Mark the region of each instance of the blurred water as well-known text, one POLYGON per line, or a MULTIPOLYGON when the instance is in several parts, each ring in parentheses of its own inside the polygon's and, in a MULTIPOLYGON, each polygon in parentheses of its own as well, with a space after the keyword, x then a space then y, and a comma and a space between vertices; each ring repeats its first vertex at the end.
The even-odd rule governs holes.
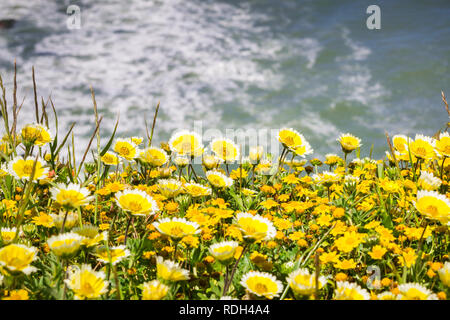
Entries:
POLYGON ((50 93, 58 111, 61 132, 76 120, 75 131, 81 153, 95 126, 89 85, 94 87, 100 112, 105 118, 102 123, 102 135, 106 137, 112 131, 116 114, 120 112, 119 135, 145 135, 144 113, 151 125, 155 105, 162 101, 154 140, 161 141, 167 139, 175 128, 192 127, 194 120, 202 119, 204 128, 278 128, 286 126, 295 128, 304 134, 318 155, 340 151, 335 140, 340 132, 350 132, 362 138, 366 155, 373 142, 375 155, 381 157, 386 147, 384 132, 411 134, 420 133, 431 135, 447 122, 447 117, 440 98, 441 89, 450 97, 450 4, 449 0, 433 1, 375 1, 381 8, 381 30, 367 30, 366 25, 366 9, 374 1, 274 0, 223 1, 217 0, 127 0, 78 1, 36 0, 0 0, 0 18, 18 19, 12 30, 0 30, 0 72, 8 87, 12 89, 12 62, 17 59, 20 97, 26 96, 22 114, 22 123, 34 120, 34 108, 30 67, 36 67, 39 94, 46 98, 50 93), (68 4, 78 4, 81 9, 82 29, 69 31, 66 26, 68 4))

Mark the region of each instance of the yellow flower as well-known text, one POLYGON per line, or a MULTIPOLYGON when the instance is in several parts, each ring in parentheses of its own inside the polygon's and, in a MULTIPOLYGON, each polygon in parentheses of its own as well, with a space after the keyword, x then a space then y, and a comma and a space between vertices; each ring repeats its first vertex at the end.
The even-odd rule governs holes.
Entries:
POLYGON ((164 218, 158 221, 153 223, 153 226, 161 233, 171 237, 175 239, 180 239, 188 235, 192 235, 197 234, 201 232, 200 227, 196 222, 189 221, 184 218, 176 218, 169 219, 171 218, 164 218))
POLYGON ((336 284, 335 295, 335 299, 338 300, 370 300, 370 296, 369 292, 365 289, 361 288, 360 286, 355 283, 351 283, 346 281, 338 281, 336 284))
POLYGON ((232 141, 230 139, 218 138, 219 139, 215 139, 210 143, 210 147, 212 151, 216 156, 222 160, 227 163, 230 163, 239 159, 240 153, 239 149, 236 144, 232 141))
POLYGON ((137 157, 137 148, 136 144, 127 139, 117 139, 114 145, 113 150, 115 152, 121 157, 129 161, 130 161, 137 157))
POLYGON ((161 300, 166 296, 169 289, 169 287, 164 284, 163 284, 157 280, 153 280, 153 281, 143 283, 143 287, 142 300, 161 300))
POLYGON ((354 232, 346 232, 343 236, 335 240, 335 244, 340 251, 343 252, 348 253, 350 252, 360 244, 363 240, 364 235, 354 232))
POLYGON ((233 258, 239 243, 235 241, 221 241, 223 242, 216 243, 210 246, 209 249, 209 253, 217 260, 222 262, 226 262, 233 258))
POLYGON ((215 170, 211 170, 206 172, 206 176, 211 185, 217 188, 221 188, 230 187, 233 183, 233 179, 230 178, 225 175, 219 171, 215 170))
POLYGON ((29 299, 29 295, 27 291, 23 289, 18 289, 20 290, 13 290, 9 292, 9 296, 2 299, 3 300, 27 300, 29 299))
POLYGON ((261 202, 260 205, 264 208, 268 210, 270 210, 270 209, 279 205, 278 203, 271 199, 267 199, 267 200, 261 202))
POLYGON ((50 237, 47 241, 48 245, 54 254, 61 258, 66 259, 73 257, 77 253, 80 248, 83 237, 78 234, 73 232, 68 232, 70 233, 66 233, 50 237))
POLYGON ((184 189, 186 193, 187 193, 193 197, 198 197, 207 196, 211 194, 211 190, 210 188, 197 183, 188 183, 184 185, 184 189))
POLYGON ((259 297, 264 297, 269 299, 273 299, 274 297, 278 297, 283 289, 283 284, 272 275, 268 273, 255 271, 250 271, 243 275, 240 283, 246 290, 255 295, 259 297))
POLYGON ((172 136, 168 143, 171 151, 179 154, 180 155, 184 155, 193 157, 201 155, 204 151, 203 146, 200 135, 196 133, 183 130, 173 135, 172 136))
POLYGON ((341 134, 339 138, 337 140, 341 145, 341 147, 344 153, 349 153, 358 148, 362 146, 361 144, 361 140, 351 134, 347 133, 348 134, 341 134))
POLYGON ((332 263, 337 263, 339 260, 339 254, 336 253, 336 251, 332 251, 328 253, 325 252, 321 254, 319 258, 320 260, 323 264, 332 263))
POLYGON ((21 136, 22 140, 25 144, 33 144, 41 147, 48 143, 52 141, 52 137, 49 129, 44 126, 40 124, 28 124, 22 128, 21 132, 21 136))
POLYGON ((72 229, 76 224, 79 220, 79 217, 77 212, 70 211, 72 212, 61 212, 58 214, 50 214, 51 220, 54 223, 50 226, 54 226, 59 229, 61 228, 64 221, 65 219, 65 222, 64 227, 68 229, 72 229))
POLYGON ((412 266, 415 262, 417 258, 417 255, 415 254, 415 250, 411 248, 407 248, 402 252, 402 256, 399 260, 399 261, 402 266, 406 266, 408 268, 412 266))
POLYGON ((446 157, 450 157, 450 134, 447 132, 443 132, 445 133, 440 133, 439 141, 438 139, 436 142, 436 149, 441 155, 446 157))
POLYGON ((82 227, 78 227, 72 230, 74 232, 78 234, 83 237, 81 244, 81 245, 85 246, 89 248, 90 247, 96 246, 98 244, 102 241, 106 241, 108 238, 108 234, 106 231, 101 233, 98 233, 99 229, 100 228, 90 224, 86 224, 88 225, 83 225, 82 227))
POLYGON ((58 203, 62 206, 67 210, 80 207, 89 203, 94 197, 90 196, 90 191, 86 188, 80 186, 80 185, 72 183, 68 184, 67 186, 61 183, 51 188, 50 191, 52 195, 52 199, 58 203))
POLYGON ((372 258, 377 260, 382 258, 387 251, 387 249, 379 245, 375 245, 372 249, 371 252, 368 253, 372 258))
POLYGON ((450 220, 450 201, 446 196, 442 195, 437 192, 433 191, 426 191, 420 190, 417 194, 417 200, 414 204, 416 208, 421 214, 430 219, 440 221, 443 225, 447 224, 450 220))
POLYGON ((415 136, 415 140, 409 143, 409 149, 412 155, 419 159, 426 160, 430 160, 436 157, 436 153, 434 148, 435 146, 435 140, 432 138, 418 134, 415 136))
POLYGON ((130 137, 131 141, 137 145, 141 144, 143 140, 143 137, 131 137, 131 139, 130 137))
POLYGON ((145 163, 147 163, 152 166, 154 167, 158 167, 162 166, 167 163, 168 159, 168 155, 167 154, 163 149, 155 147, 148 147, 140 152, 139 155, 139 159, 145 163))
POLYGON ((123 210, 133 215, 141 216, 145 216, 154 215, 159 209, 157 204, 155 200, 143 191, 139 190, 127 190, 119 192, 115 195, 115 200, 118 206, 123 210))
POLYGON ((293 174, 289 174, 289 175, 283 178, 282 180, 284 183, 293 184, 298 184, 300 181, 300 179, 293 174))
POLYGON ((119 159, 117 156, 110 152, 107 152, 101 157, 101 161, 106 165, 118 165, 119 163, 119 159))
MULTIPOLYGON (((11 242, 15 237, 17 232, 17 228, 15 227, 9 228, 5 227, 0 229, 0 238, 3 243, 3 244, 7 244, 11 242)), ((19 237, 22 233, 20 230, 19 235, 19 237)))
POLYGON ((423 189, 428 191, 432 191, 436 190, 441 186, 442 182, 439 178, 436 177, 431 173, 425 171, 421 171, 421 173, 418 182, 419 187, 423 189))
MULTIPOLYGON (((291 288, 295 294, 302 295, 310 295, 314 293, 316 286, 315 275, 310 273, 306 268, 301 268, 290 273, 286 280, 291 288)), ((318 286, 319 290, 323 288, 326 284, 327 279, 323 276, 319 276, 318 281, 318 286)))
POLYGON ((273 225, 271 221, 259 215, 253 215, 247 212, 238 212, 235 221, 236 226, 240 229, 243 234, 243 237, 252 240, 270 240, 274 238, 276 234, 276 229, 273 225))
POLYGON ((437 295, 433 293, 432 292, 432 291, 417 283, 405 283, 407 284, 402 284, 398 286, 398 289, 400 293, 400 296, 401 300, 438 300, 437 295))
POLYGON ((160 180, 159 180, 157 185, 160 193, 167 198, 173 198, 175 197, 183 191, 182 185, 180 181, 173 179, 162 179, 160 180))
POLYGON ((340 269, 347 270, 356 268, 356 262, 352 259, 344 259, 343 261, 339 261, 336 263, 334 265, 335 268, 340 269))
POLYGON ((69 274, 68 279, 64 280, 70 290, 71 289, 75 294, 75 299, 94 299, 98 298, 103 294, 107 292, 108 288, 109 282, 105 280, 105 276, 104 272, 100 271, 94 271, 90 265, 84 264, 80 267, 71 267, 71 270, 69 274))
POLYGON ((45 212, 40 212, 38 216, 32 218, 33 223, 38 226, 40 225, 45 227, 50 228, 54 226, 52 217, 51 216, 44 213, 45 212))
POLYGON ((204 155, 202 158, 202 163, 206 170, 210 170, 215 169, 222 163, 223 163, 223 160, 214 155, 204 155))
POLYGON ((237 169, 231 171, 230 176, 233 180, 244 179, 248 176, 248 171, 244 170, 246 169, 237 168, 237 169))
POLYGON ((38 180, 47 178, 49 172, 48 168, 44 168, 44 163, 38 159, 38 161, 32 157, 27 157, 25 160, 18 156, 9 162, 8 172, 18 180, 29 180, 33 170, 34 163, 36 160, 36 165, 34 175, 31 180, 36 182, 38 180))
POLYGON ((447 261, 443 266, 443 267, 438 270, 439 277, 442 282, 445 286, 450 287, 450 262, 447 261))
POLYGON ((94 254, 97 258, 97 260, 107 264, 108 263, 112 263, 113 266, 129 256, 131 255, 130 251, 123 245, 119 245, 121 246, 116 246, 107 248, 106 246, 97 247, 94 253, 94 254))
POLYGON ((172 282, 180 281, 189 280, 189 271, 180 267, 178 264, 170 260, 164 260, 161 256, 157 256, 157 277, 167 281, 174 281, 172 282))
POLYGON ((24 245, 20 244, 10 244, 0 249, 0 267, 2 267, 12 274, 16 274, 21 272, 27 275, 37 270, 35 267, 30 266, 31 262, 33 262, 36 258, 37 249, 34 247, 28 247, 24 245))
POLYGON ((249 148, 249 158, 252 164, 253 163, 258 163, 261 159, 263 155, 264 148, 261 146, 254 146, 249 148))
POLYGON ((278 139, 281 144, 286 148, 292 149, 292 150, 303 145, 305 141, 305 140, 302 134, 291 128, 282 128, 278 133, 278 139))

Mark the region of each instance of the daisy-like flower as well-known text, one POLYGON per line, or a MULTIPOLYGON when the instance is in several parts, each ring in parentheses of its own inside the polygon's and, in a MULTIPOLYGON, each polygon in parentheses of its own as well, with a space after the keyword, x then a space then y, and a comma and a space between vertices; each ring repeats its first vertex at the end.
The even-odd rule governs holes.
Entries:
POLYGON ((48 143, 52 141, 52 136, 48 128, 40 124, 27 124, 22 128, 21 133, 21 137, 24 144, 32 145, 33 144, 41 147, 48 143))
POLYGON ((121 138, 117 139, 113 147, 113 151, 115 152, 121 157, 129 161, 130 161, 137 157, 138 149, 137 150, 137 145, 134 143, 129 139, 119 139, 121 138))
POLYGON ((107 152, 100 158, 102 162, 106 165, 118 165, 119 163, 119 158, 114 154, 110 152, 107 152))
POLYGON ((168 286, 164 284, 157 280, 154 280, 149 282, 145 282, 143 285, 142 300, 161 300, 167 295, 169 288, 168 286))
POLYGON ((146 163, 153 167, 158 167, 162 166, 167 163, 167 162, 169 158, 167 154, 163 149, 156 147, 149 147, 139 152, 139 159, 145 163, 146 163))
POLYGON ((180 131, 180 132, 173 134, 168 143, 171 151, 180 155, 190 156, 192 157, 201 155, 204 151, 204 149, 200 135, 194 132, 190 132, 185 130, 180 131))
POLYGON ((233 258, 239 243, 235 241, 221 241, 223 242, 216 243, 210 246, 209 249, 210 254, 217 260, 221 262, 226 262, 233 258))
POLYGON ((229 187, 234 184, 233 183, 233 179, 232 179, 221 172, 217 170, 214 169, 206 172, 206 176, 208 180, 213 187, 220 188, 224 188, 229 187))
POLYGON ((450 262, 446 261, 448 262, 445 262, 444 266, 438 270, 438 274, 440 279, 445 286, 450 287, 450 262))
POLYGON ((116 246, 107 248, 106 246, 97 247, 94 253, 94 254, 97 258, 97 260, 107 264, 108 263, 112 263, 112 265, 114 265, 120 262, 131 255, 130 251, 123 245, 119 245, 121 246, 116 246), (109 253, 108 251, 109 248, 109 253))
POLYGON ((82 245, 88 248, 98 245, 101 241, 107 241, 108 239, 108 235, 107 231, 105 231, 101 233, 99 233, 99 227, 89 224, 88 224, 81 227, 74 228, 72 231, 78 234, 83 237, 81 244, 82 245))
POLYGON ((223 163, 223 160, 218 157, 214 155, 204 155, 202 158, 202 163, 204 167, 208 170, 216 169, 219 165, 223 163))
POLYGON ((80 267, 76 266, 72 266, 69 274, 68 279, 64 280, 67 285, 67 287, 73 291, 76 299, 94 299, 98 298, 103 294, 107 292, 108 288, 109 282, 105 280, 106 276, 104 272, 100 271, 94 271, 90 265, 84 264, 80 267))
POLYGON ((67 212, 61 212, 58 214, 49 214, 52 219, 53 225, 58 229, 60 229, 65 219, 65 222, 64 227, 70 230, 74 227, 79 220, 78 213, 75 211, 71 211, 67 212))
POLYGON ((184 191, 193 197, 198 197, 207 196, 211 194, 211 188, 202 185, 197 183, 186 183, 184 186, 184 191))
MULTIPOLYGON (((9 228, 5 227, 0 229, 0 238, 3 243, 3 244, 7 244, 11 242, 15 237, 17 232, 17 228, 15 227, 9 228)), ((18 236, 22 235, 22 231, 20 231, 18 236)))
POLYGON ((339 181, 340 178, 338 174, 331 172, 325 171, 319 174, 314 174, 312 177, 312 178, 314 182, 322 184, 326 186, 330 186, 334 183, 339 181))
POLYGON ((257 214, 253 215, 247 212, 239 212, 235 219, 235 223, 242 233, 244 238, 257 241, 260 240, 270 240, 274 238, 276 234, 276 229, 271 221, 257 214))
POLYGON ((181 182, 177 180, 173 179, 162 179, 158 181, 157 188, 158 186, 158 191, 165 197, 170 199, 175 197, 180 194, 183 190, 183 188, 181 182))
POLYGON ((241 191, 244 195, 252 197, 256 195, 257 193, 256 191, 246 188, 242 188, 241 191))
POLYGON ((293 150, 300 146, 304 145, 305 141, 306 141, 302 134, 291 128, 282 128, 278 133, 278 139, 281 144, 286 148, 293 150))
POLYGON ((419 190, 417 193, 417 200, 414 204, 416 208, 421 214, 430 219, 440 221, 443 225, 447 224, 450 220, 450 202, 448 198, 444 195, 442 195, 435 191, 429 191, 419 190))
POLYGON ((415 137, 414 141, 410 141, 409 144, 409 149, 412 155, 419 159, 426 160, 431 160, 436 157, 435 146, 435 141, 433 138, 429 137, 419 134, 418 133, 415 137))
POLYGON ((176 218, 164 218, 158 221, 153 223, 153 226, 161 233, 175 239, 180 239, 186 236, 190 235, 194 235, 200 233, 201 231, 200 227, 198 223, 189 221, 184 218, 180 218, 174 217, 176 218))
POLYGON ((140 145, 142 143, 143 139, 143 137, 139 137, 135 136, 133 137, 131 137, 130 140, 137 145, 140 145))
POLYGON ((403 135, 394 135, 392 138, 393 148, 401 154, 407 154, 408 152, 408 151, 407 147, 409 138, 407 136, 403 135))
POLYGON ((385 291, 377 295, 377 299, 380 300, 398 300, 399 298, 399 296, 398 295, 393 293, 389 291, 385 291))
POLYGON ((421 173, 418 182, 419 187, 425 190, 430 191, 436 190, 441 186, 442 182, 439 178, 435 177, 432 173, 424 171, 421 171, 421 173))
POLYGON ((440 134, 439 140, 437 140, 435 145, 436 149, 440 155, 446 157, 450 157, 450 134, 447 132, 445 132, 440 134))
POLYGON ((164 260, 161 256, 157 256, 157 277, 164 280, 173 282, 180 281, 189 280, 189 271, 180 267, 179 264, 174 262, 170 260, 164 260))
POLYGON ((87 205, 95 196, 90 196, 90 192, 86 187, 82 187, 78 184, 70 183, 67 185, 61 184, 63 183, 58 183, 56 186, 51 188, 50 191, 52 195, 52 199, 62 206, 67 210, 78 208, 82 206, 87 205))
POLYGON ((249 159, 251 162, 252 163, 257 163, 261 160, 263 156, 264 148, 261 146, 254 146, 250 148, 249 153, 249 159))
POLYGON ((339 138, 336 140, 339 142, 344 153, 349 153, 358 148, 362 146, 361 141, 359 138, 349 133, 345 133, 347 134, 341 134, 339 138))
POLYGON ((118 206, 123 210, 133 215, 142 216, 146 216, 155 214, 159 209, 156 201, 145 192, 140 190, 127 190, 116 193, 115 200, 118 206))
POLYGON ((2 178, 10 174, 9 173, 9 172, 7 163, 4 163, 0 165, 0 178, 2 178))
POLYGON ((186 167, 189 163, 189 159, 185 156, 177 156, 173 161, 178 167, 182 168, 186 167))
POLYGON ((370 300, 370 294, 367 290, 362 288, 358 285, 356 283, 352 283, 345 281, 338 281, 336 284, 335 295, 335 299, 338 300, 370 300))
MULTIPOLYGON (((315 289, 315 275, 310 273, 306 268, 301 268, 290 273, 286 279, 289 285, 295 294, 302 295, 310 295, 314 293, 315 289)), ((318 287, 319 289, 323 288, 326 284, 327 280, 325 276, 320 276, 318 280, 318 287)))
POLYGON ((29 180, 33 170, 34 163, 36 160, 36 165, 34 175, 32 178, 32 181, 37 182, 35 181, 47 178, 49 172, 48 168, 44 168, 45 163, 38 159, 38 161, 32 157, 27 157, 26 159, 22 159, 22 158, 18 156, 9 162, 8 172, 18 180, 29 180))
POLYGON ((432 291, 417 283, 405 283, 407 284, 402 284, 398 286, 398 290, 400 291, 400 299, 403 300, 438 300, 437 295, 432 292, 432 291))
POLYGON ((325 155, 325 161, 324 163, 330 166, 333 166, 337 164, 343 160, 338 156, 339 155, 329 153, 325 155))
POLYGON ((37 248, 33 247, 29 247, 21 244, 10 244, 0 249, 0 266, 10 273, 15 274, 23 273, 27 275, 37 270, 36 268, 30 265, 37 257, 37 248))
POLYGON ((80 249, 83 237, 76 233, 72 232, 68 232, 50 237, 47 241, 49 247, 55 255, 64 259, 68 259, 74 256, 78 251, 80 249))
POLYGON ((251 271, 242 276, 240 283, 247 291, 259 297, 264 297, 270 299, 272 299, 279 296, 283 288, 281 281, 277 280, 276 277, 271 274, 264 272, 255 271, 251 271))
POLYGON ((305 156, 313 153, 313 150, 310 145, 305 139, 304 142, 301 146, 298 146, 293 148, 289 148, 295 155, 300 156, 303 158, 305 158, 305 156))
POLYGON ((230 163, 239 159, 240 153, 238 146, 232 141, 229 139, 219 138, 213 140, 210 145, 211 150, 214 154, 225 162, 230 163))

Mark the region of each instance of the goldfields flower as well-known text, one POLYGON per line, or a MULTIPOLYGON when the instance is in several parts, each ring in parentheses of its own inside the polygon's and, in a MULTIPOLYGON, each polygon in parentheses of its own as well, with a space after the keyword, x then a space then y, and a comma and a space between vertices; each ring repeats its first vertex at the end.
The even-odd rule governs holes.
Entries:
POLYGON ((80 266, 81 268, 77 266, 73 267, 73 265, 69 274, 68 279, 64 280, 67 285, 67 287, 73 291, 75 295, 75 299, 94 299, 98 298, 103 294, 107 292, 108 288, 109 282, 105 280, 106 276, 104 272, 100 271, 94 271, 90 265, 84 264, 80 266))
POLYGON ((276 229, 271 221, 259 215, 253 215, 247 212, 238 212, 235 221, 236 226, 240 229, 243 234, 243 237, 249 239, 258 241, 259 240, 270 240, 274 238, 276 234, 276 229))
POLYGON ((2 298, 2 300, 29 300, 29 298, 28 291, 27 291, 23 289, 18 289, 20 290, 13 290, 9 292, 9 296, 7 297, 2 298))
POLYGON ((172 282, 180 281, 189 280, 189 271, 180 267, 179 264, 174 262, 170 260, 164 260, 161 256, 157 256, 157 277, 167 281, 174 281, 172 282))
POLYGON ((445 262, 444 266, 438 270, 438 274, 440 279, 445 286, 450 287, 450 262, 446 261, 448 262, 445 262))
POLYGON ((80 249, 83 237, 76 233, 72 232, 68 232, 50 237, 47 241, 49 247, 56 256, 66 259, 73 257, 78 251, 80 249))
POLYGON ((412 155, 419 159, 426 160, 431 160, 436 157, 435 146, 435 141, 433 138, 425 136, 420 134, 416 134, 414 141, 410 141, 409 145, 409 149, 412 155))
POLYGON ((138 137, 134 136, 136 137, 131 137, 130 140, 137 145, 140 145, 142 143, 143 139, 143 137, 138 137))
POLYGON ((239 159, 240 153, 238 146, 232 141, 230 139, 218 138, 219 139, 214 139, 210 144, 211 149, 214 154, 225 162, 230 163, 239 159))
POLYGON ((358 247, 361 242, 363 242, 364 238, 364 234, 360 234, 356 232, 352 231, 353 232, 345 232, 343 236, 335 240, 334 244, 335 244, 338 249, 342 252, 347 253, 351 252, 354 248, 358 247))
POLYGON ((202 154, 204 150, 201 137, 197 133, 184 130, 180 131, 180 132, 173 134, 168 143, 171 151, 180 155, 191 156, 191 157, 198 156, 202 154))
POLYGON ((29 247, 21 244, 10 244, 0 249, 0 267, 4 268, 7 271, 12 274, 18 274, 21 272, 27 275, 37 270, 36 268, 29 265, 37 258, 37 248, 33 247, 29 247))
POLYGON ((130 251, 123 245, 119 245, 121 246, 116 246, 107 248, 106 246, 101 246, 96 248, 94 252, 94 254, 97 258, 97 260, 107 264, 108 263, 112 263, 112 265, 114 265, 120 262, 131 255, 130 251), (109 248, 109 252, 108 254, 108 250, 109 248))
POLYGON ((436 146, 435 144, 436 149, 439 153, 441 156, 450 157, 450 134, 447 132, 443 132, 445 133, 440 133, 439 141, 438 139, 436 142, 436 146))
POLYGON ((35 172, 32 181, 36 182, 38 180, 47 178, 49 172, 48 168, 44 168, 45 163, 40 160, 37 160, 32 157, 27 157, 26 159, 22 159, 22 158, 18 156, 9 162, 8 172, 18 180, 29 180, 33 170, 34 162, 36 162, 35 172))
POLYGON ((164 218, 158 221, 153 223, 153 226, 161 233, 171 237, 175 239, 180 239, 186 236, 191 235, 197 234, 201 232, 200 225, 199 227, 198 223, 189 221, 184 218, 180 218, 174 217, 176 218, 164 218))
POLYGON ((341 134, 339 138, 336 140, 339 142, 344 153, 349 153, 358 148, 362 146, 361 144, 361 140, 353 135, 349 133, 345 133, 347 134, 341 134))
POLYGON ((330 165, 328 166, 333 166, 337 164, 343 160, 338 156, 339 155, 329 153, 325 155, 325 164, 330 165))
POLYGON ((181 182, 177 180, 173 179, 160 179, 157 184, 158 190, 161 194, 167 198, 173 198, 180 194, 183 190, 183 188, 181 182))
POLYGON ((211 195, 211 188, 202 185, 197 183, 188 183, 184 185, 184 189, 186 193, 187 193, 193 197, 198 197, 211 195))
MULTIPOLYGON (((310 295, 314 293, 316 287, 315 282, 315 274, 311 274, 306 268, 302 268, 291 272, 288 276, 286 280, 291 288, 295 294, 302 295, 310 295)), ((319 290, 325 286, 327 281, 326 277, 320 275, 318 281, 318 286, 319 290)))
POLYGON ((48 128, 40 124, 27 124, 22 128, 21 133, 21 137, 24 144, 29 144, 29 145, 33 144, 41 147, 48 143, 52 141, 52 136, 48 128))
POLYGON ((51 188, 50 191, 52 195, 52 199, 68 210, 71 209, 80 207, 88 204, 94 197, 90 196, 90 192, 86 187, 82 187, 78 184, 70 183, 67 186, 62 183, 58 183, 56 186, 51 188))
POLYGON ((282 128, 278 133, 278 139, 281 144, 286 148, 288 148, 292 150, 303 145, 306 140, 304 138, 302 134, 291 128, 282 128))
POLYGON ((155 214, 159 209, 156 201, 145 192, 140 190, 127 190, 116 193, 115 200, 118 206, 123 210, 133 215, 142 216, 146 216, 155 214))
POLYGON ((113 151, 115 152, 121 157, 129 161, 130 161, 136 158, 138 150, 137 149, 137 145, 130 140, 128 139, 119 139, 121 138, 117 139, 113 147, 113 151))
POLYGON ((218 157, 214 155, 204 155, 202 158, 202 163, 204 167, 208 170, 216 169, 219 165, 223 163, 223 160, 218 157))
POLYGON ((118 165, 119 163, 119 158, 114 154, 110 152, 107 152, 100 158, 102 162, 106 165, 118 165))
POLYGON ((168 286, 162 283, 157 280, 154 280, 149 282, 145 282, 143 285, 142 300, 161 300, 167 295, 169 288, 168 286))
POLYGON ((139 152, 139 159, 145 163, 146 163, 154 167, 158 167, 162 166, 167 163, 167 162, 169 158, 167 154, 163 149, 156 147, 149 147, 139 152))
POLYGON ((239 243, 235 241, 221 241, 223 242, 216 243, 210 246, 209 249, 210 254, 217 260, 223 262, 227 261, 233 258, 239 243))
POLYGON ((261 146, 254 146, 250 148, 249 153, 249 159, 251 162, 252 163, 257 163, 262 159, 263 155, 264 148, 261 146))
POLYGON ((400 299, 403 300, 438 300, 437 296, 432 291, 417 283, 405 283, 407 284, 402 284, 398 286, 398 290, 400 291, 400 299))
POLYGON ((61 212, 58 214, 49 214, 52 219, 53 224, 57 229, 61 229, 64 220, 65 218, 65 222, 64 227, 68 229, 72 229, 76 224, 79 220, 79 217, 77 212, 73 211, 68 211, 70 212, 61 212))
POLYGON ((224 188, 229 187, 233 185, 233 179, 232 179, 228 177, 224 174, 214 169, 206 172, 206 177, 212 186, 213 186, 217 188, 224 188))
POLYGON ((416 208, 421 214, 430 219, 440 221, 443 225, 447 224, 450 220, 450 202, 448 198, 444 195, 442 195, 435 191, 429 191, 419 190, 417 193, 417 199, 414 204, 416 208))
POLYGON ((240 283, 247 291, 259 297, 264 297, 269 299, 273 299, 274 297, 278 297, 283 289, 281 281, 277 280, 275 276, 265 272, 250 271, 243 275, 240 283))
MULTIPOLYGON (((0 239, 2 240, 3 244, 7 244, 11 242, 15 237, 17 232, 17 228, 15 227, 9 228, 5 227, 0 229, 0 239)), ((22 233, 22 231, 19 231, 19 237, 22 233)))
POLYGON ((370 300, 370 296, 369 292, 365 289, 361 288, 360 286, 355 283, 351 283, 346 281, 338 281, 336 284, 335 295, 335 299, 338 300, 370 300))
POLYGON ((99 233, 99 227, 90 224, 86 224, 81 227, 77 227, 72 230, 72 232, 76 233, 83 237, 82 242, 81 240, 81 245, 87 247, 87 248, 95 246, 101 242, 102 241, 107 241, 108 239, 108 235, 107 231, 105 231, 101 233, 99 233))
POLYGON ((436 177, 431 173, 425 171, 421 171, 421 173, 418 182, 419 187, 425 190, 430 191, 436 190, 441 186, 442 182, 440 179, 436 177))

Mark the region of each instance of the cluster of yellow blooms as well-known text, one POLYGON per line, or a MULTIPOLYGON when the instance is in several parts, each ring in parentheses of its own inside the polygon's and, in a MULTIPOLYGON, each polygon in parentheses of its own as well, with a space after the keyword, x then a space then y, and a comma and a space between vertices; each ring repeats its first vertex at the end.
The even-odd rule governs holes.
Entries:
POLYGON ((251 147, 247 157, 231 139, 217 138, 210 142, 208 154, 200 136, 194 132, 182 131, 175 133, 168 142, 156 147, 138 137, 111 140, 104 150, 98 149, 94 161, 77 167, 70 159, 61 163, 57 139, 43 123, 25 125, 18 135, 7 128, 0 147, 3 157, 0 169, 1 190, 0 215, 0 299, 350 299, 354 300, 385 299, 447 300, 450 283, 449 241, 450 205, 448 186, 450 166, 450 136, 446 131, 433 138, 417 134, 414 139, 396 134, 384 160, 359 159, 361 140, 350 134, 342 134, 337 140, 344 155, 327 154, 324 159, 305 159, 314 152, 305 137, 294 129, 282 128, 277 136, 283 150, 278 160, 266 154, 261 146, 251 147), (193 165, 196 157, 202 157, 202 166, 193 165), (350 161, 347 157, 355 152, 359 157, 350 161))

